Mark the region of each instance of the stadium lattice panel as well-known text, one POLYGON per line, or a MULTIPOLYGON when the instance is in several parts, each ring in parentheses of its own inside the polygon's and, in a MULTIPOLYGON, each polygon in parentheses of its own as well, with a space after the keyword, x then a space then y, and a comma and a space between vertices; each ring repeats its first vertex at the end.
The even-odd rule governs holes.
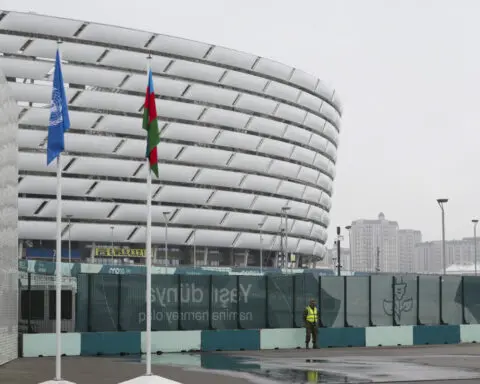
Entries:
MULTIPOLYGON (((141 243, 145 240, 146 194, 145 138, 141 116, 147 80, 146 73, 147 55, 152 54, 152 66, 161 139, 159 147, 160 178, 153 181, 153 243, 163 243, 165 234, 163 212, 170 211, 168 240, 172 244, 183 245, 192 243, 194 230, 196 244, 200 246, 257 249, 261 248, 259 223, 263 223, 263 248, 280 251, 280 234, 283 207, 288 205, 288 250, 295 253, 324 257, 329 219, 342 106, 335 92, 318 79, 302 71, 262 57, 217 46, 154 33, 73 20, 21 13, 0 11, 0 65, 18 102, 19 130, 19 227, 21 239, 55 239, 55 165, 47 167, 45 154, 52 78, 57 40, 61 39, 62 64, 70 112, 71 128, 66 137, 66 152, 62 158, 63 178, 63 214, 72 215, 70 233, 72 241, 109 241, 113 224, 115 243, 141 243)), ((64 237, 69 232, 65 222, 64 237)))

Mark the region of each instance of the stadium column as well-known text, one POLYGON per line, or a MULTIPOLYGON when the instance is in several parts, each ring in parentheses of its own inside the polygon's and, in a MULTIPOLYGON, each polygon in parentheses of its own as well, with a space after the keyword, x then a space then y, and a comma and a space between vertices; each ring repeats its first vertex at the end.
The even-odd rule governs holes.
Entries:
POLYGON ((90 259, 91 257, 92 262, 95 262, 95 256, 96 244, 97 243, 93 242, 91 248, 90 259))

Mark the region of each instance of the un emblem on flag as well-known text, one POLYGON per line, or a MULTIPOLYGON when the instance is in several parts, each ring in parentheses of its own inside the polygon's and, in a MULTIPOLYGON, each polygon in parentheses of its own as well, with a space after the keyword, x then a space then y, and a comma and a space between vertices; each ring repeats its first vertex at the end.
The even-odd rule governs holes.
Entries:
POLYGON ((54 87, 53 89, 50 110, 51 108, 50 119, 50 124, 51 126, 55 126, 60 124, 63 122, 62 103, 62 99, 60 93, 58 89, 54 87))

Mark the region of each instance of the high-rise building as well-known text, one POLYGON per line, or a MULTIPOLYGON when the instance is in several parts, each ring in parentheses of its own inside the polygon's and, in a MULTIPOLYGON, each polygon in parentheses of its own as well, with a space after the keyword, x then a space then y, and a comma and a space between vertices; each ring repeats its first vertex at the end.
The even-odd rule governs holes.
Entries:
POLYGON ((426 242, 420 243, 415 246, 414 255, 414 269, 416 273, 440 273, 442 270, 442 260, 441 256, 442 248, 442 241, 432 241, 430 242, 426 242))
POLYGON ((421 232, 417 230, 405 229, 400 229, 398 232, 398 267, 399 272, 404 272, 408 273, 415 272, 414 264, 415 246, 422 241, 422 237, 421 232))
MULTIPOLYGON (((437 241, 425 242, 416 244, 414 255, 414 271, 418 273, 441 273, 443 270, 442 247, 442 241, 437 241)), ((475 254, 474 247, 474 238, 462 238, 464 239, 446 241, 445 245, 446 255, 446 266, 447 268, 452 265, 468 265, 474 263, 475 254)), ((477 252, 480 252, 480 239, 477 239, 477 252)))
POLYGON ((398 271, 398 231, 399 227, 397 222, 386 220, 384 214, 380 213, 377 220, 368 220, 362 219, 351 222, 350 237, 352 257, 352 267, 354 271, 363 271, 372 272, 376 271, 383 272, 394 272, 398 271))

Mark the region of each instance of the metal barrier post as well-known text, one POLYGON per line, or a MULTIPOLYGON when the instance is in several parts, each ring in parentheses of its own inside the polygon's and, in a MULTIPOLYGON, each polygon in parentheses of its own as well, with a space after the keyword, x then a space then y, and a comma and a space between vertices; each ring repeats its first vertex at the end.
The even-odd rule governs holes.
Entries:
POLYGON ((322 318, 323 311, 322 308, 320 308, 322 304, 322 277, 320 276, 317 278, 319 279, 318 284, 318 307, 320 314, 318 321, 318 327, 324 327, 324 324, 322 318))
POLYGON ((237 275, 236 278, 236 290, 237 298, 236 307, 237 317, 236 315, 237 321, 237 329, 243 329, 240 319, 240 275, 237 275))
POLYGON ((182 316, 181 317, 182 312, 181 297, 181 276, 179 273, 177 276, 177 308, 178 318, 178 322, 177 326, 178 330, 182 330, 182 324, 181 320, 182 316))
POLYGON ((396 300, 395 291, 396 277, 394 276, 392 276, 392 324, 393 326, 397 326, 398 325, 396 320, 395 313, 395 298, 396 300))
POLYGON ((209 298, 208 304, 209 322, 209 329, 212 330, 213 328, 212 320, 213 304, 213 297, 212 299, 213 293, 213 275, 209 275, 209 286, 208 290, 209 298))
POLYGON ((27 327, 28 331, 28 333, 33 333, 32 324, 31 325, 32 316, 31 312, 32 312, 31 308, 32 304, 31 289, 31 273, 29 272, 27 276, 27 280, 28 298, 28 320, 27 318, 28 323, 27 327))
POLYGON ((92 285, 93 283, 92 278, 92 274, 87 274, 87 287, 88 291, 87 296, 87 330, 88 332, 92 332, 92 314, 93 310, 92 295, 92 285))
POLYGON ((468 324, 467 319, 466 321, 465 306, 465 291, 464 276, 461 276, 461 284, 460 282, 461 288, 461 298, 462 316, 462 324, 468 324))
POLYGON ((442 300, 443 292, 443 280, 445 275, 440 275, 438 280, 439 284, 439 321, 440 325, 442 325, 446 324, 443 319, 443 304, 442 300))
POLYGON ((118 274, 117 277, 117 330, 118 332, 122 331, 121 322, 121 310, 122 288, 121 290, 122 284, 122 275, 118 274))
POLYGON ((416 325, 420 325, 422 324, 420 318, 420 275, 416 276, 416 302, 417 304, 416 325))
POLYGON ((268 286, 269 276, 267 275, 264 276, 265 284, 265 328, 269 328, 269 309, 268 311, 269 301, 268 286))
POLYGON ((375 326, 374 322, 373 324, 372 313, 372 277, 370 274, 368 277, 368 322, 369 326, 375 326))
POLYGON ((296 296, 297 292, 296 285, 296 275, 292 274, 290 277, 292 280, 292 328, 295 328, 296 310, 296 296))
POLYGON ((347 314, 347 277, 345 276, 341 277, 343 278, 344 296, 344 327, 350 327, 349 323, 348 325, 347 314))

